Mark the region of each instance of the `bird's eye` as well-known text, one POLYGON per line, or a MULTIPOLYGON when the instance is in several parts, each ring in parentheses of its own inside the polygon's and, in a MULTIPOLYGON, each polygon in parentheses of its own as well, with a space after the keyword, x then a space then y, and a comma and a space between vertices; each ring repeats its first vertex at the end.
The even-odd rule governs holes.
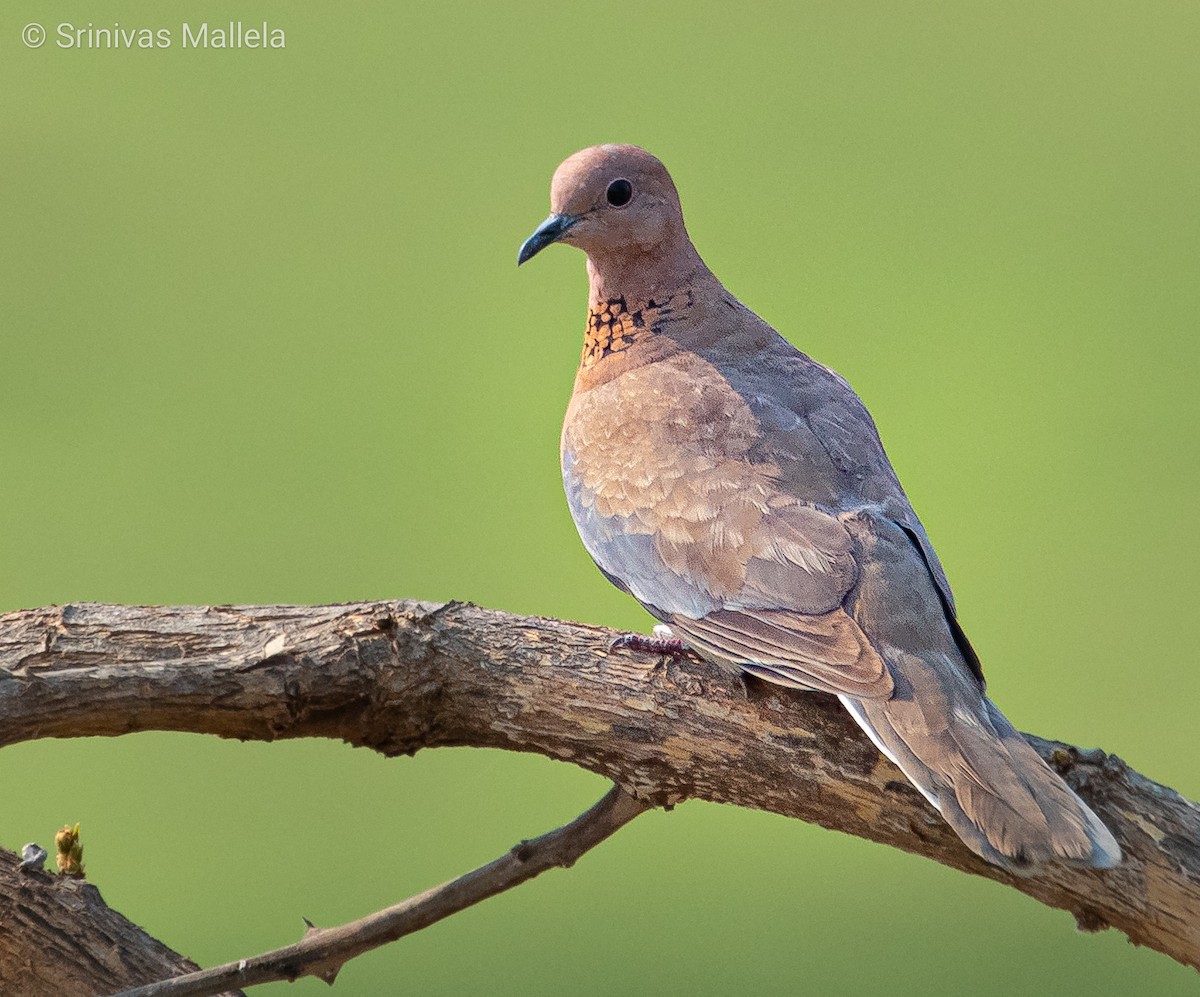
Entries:
POLYGON ((616 179, 609 184, 606 191, 606 198, 609 205, 616 207, 621 207, 628 203, 632 196, 632 186, 627 179, 616 179))

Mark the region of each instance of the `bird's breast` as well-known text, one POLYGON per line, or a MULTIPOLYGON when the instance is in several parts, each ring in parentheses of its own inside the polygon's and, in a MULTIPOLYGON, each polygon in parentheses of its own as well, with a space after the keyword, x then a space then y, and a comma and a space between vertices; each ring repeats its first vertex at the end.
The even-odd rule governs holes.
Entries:
POLYGON ((747 491, 764 499, 779 468, 750 459, 759 437, 759 426, 747 403, 712 365, 691 353, 636 368, 596 387, 575 394, 567 411, 562 438, 564 473, 573 479, 567 483, 601 516, 632 517, 663 528, 675 520, 682 524, 707 522, 736 495, 747 491))

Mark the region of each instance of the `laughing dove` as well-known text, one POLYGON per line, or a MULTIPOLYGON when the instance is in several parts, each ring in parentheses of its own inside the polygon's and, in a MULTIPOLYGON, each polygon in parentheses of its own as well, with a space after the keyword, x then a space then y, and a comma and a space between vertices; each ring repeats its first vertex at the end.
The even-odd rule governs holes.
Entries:
POLYGON ((582 357, 561 438, 562 473, 569 506, 585 547, 605 575, 701 655, 721 665, 780 685, 835 694, 881 752, 897 765, 972 850, 991 863, 1025 873, 1053 860, 1105 869, 1120 863, 1121 851, 1106 826, 1042 760, 987 697, 980 663, 961 628, 943 569, 890 464, 869 413, 843 378, 797 350, 727 291, 699 257, 686 232, 677 190, 662 163, 639 147, 607 145, 582 150, 562 163, 552 178, 551 214, 519 250, 521 264, 554 241, 572 244, 586 252, 591 294, 582 357))

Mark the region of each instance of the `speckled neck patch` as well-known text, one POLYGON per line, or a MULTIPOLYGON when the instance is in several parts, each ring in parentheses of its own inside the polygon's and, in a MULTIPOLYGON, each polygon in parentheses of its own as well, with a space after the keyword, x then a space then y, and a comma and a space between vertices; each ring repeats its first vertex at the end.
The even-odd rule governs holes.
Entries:
MULTIPOLYGON (((591 303, 586 325, 581 365, 586 368, 611 354, 620 352, 660 331, 676 310, 671 306, 677 296, 672 295, 661 302, 651 299, 641 306, 631 310, 624 297, 610 298, 591 303)), ((692 294, 687 292, 687 305, 692 305, 692 294)))

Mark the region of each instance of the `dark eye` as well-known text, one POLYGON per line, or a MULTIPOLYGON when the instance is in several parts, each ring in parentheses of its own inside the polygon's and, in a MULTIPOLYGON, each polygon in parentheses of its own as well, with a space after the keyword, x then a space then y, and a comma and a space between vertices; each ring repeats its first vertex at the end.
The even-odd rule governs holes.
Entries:
POLYGON ((627 179, 616 179, 609 184, 606 191, 606 197, 608 204, 617 207, 623 206, 629 202, 632 196, 632 186, 627 179))

